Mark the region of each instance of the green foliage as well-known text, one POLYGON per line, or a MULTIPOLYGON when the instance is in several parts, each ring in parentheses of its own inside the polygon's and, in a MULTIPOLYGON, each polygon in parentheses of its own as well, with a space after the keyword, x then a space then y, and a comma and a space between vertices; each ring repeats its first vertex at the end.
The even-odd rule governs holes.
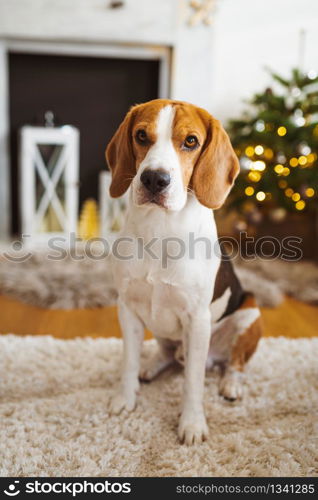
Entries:
POLYGON ((272 210, 279 207, 291 212, 300 210, 309 211, 317 210, 318 172, 318 77, 311 73, 305 74, 294 68, 289 80, 271 71, 274 87, 265 89, 263 93, 255 94, 249 102, 249 106, 240 119, 234 119, 229 122, 227 129, 241 164, 241 172, 231 194, 228 206, 244 213, 247 202, 251 207, 251 203, 261 211, 272 210), (264 192, 266 196, 264 200, 258 200, 262 195, 257 196, 257 192, 264 192), (253 188, 248 190, 253 195, 247 196, 245 191, 248 187, 253 188))

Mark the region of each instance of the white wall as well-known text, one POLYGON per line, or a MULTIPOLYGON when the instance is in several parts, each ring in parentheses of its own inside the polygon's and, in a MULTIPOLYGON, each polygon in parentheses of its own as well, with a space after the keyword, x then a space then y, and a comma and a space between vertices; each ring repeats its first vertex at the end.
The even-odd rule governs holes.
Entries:
POLYGON ((270 84, 270 77, 263 68, 268 65, 274 70, 288 76, 288 71, 299 64, 299 33, 301 29, 306 29, 306 45, 303 60, 303 70, 315 69, 318 73, 318 0, 219 0, 217 13, 214 25, 213 58, 213 93, 212 112, 225 122, 227 118, 236 116, 244 106, 241 99, 250 98, 252 94, 270 84))
POLYGON ((193 11, 189 4, 189 0, 125 0, 122 8, 109 9, 110 0, 0 0, 0 40, 41 40, 45 41, 105 44, 138 45, 143 44, 169 47, 173 51, 171 90, 171 97, 190 101, 207 108, 211 107, 212 95, 210 91, 212 83, 212 28, 201 24, 190 28, 188 21, 193 11))
POLYGON ((242 108, 242 99, 250 97, 256 90, 260 90, 271 81, 263 67, 267 65, 277 71, 288 74, 288 70, 299 63, 299 33, 301 29, 306 29, 306 46, 303 59, 304 69, 318 68, 318 0, 218 0, 217 10, 212 27, 203 26, 189 27, 187 21, 191 13, 190 0, 125 0, 125 8, 112 10, 108 8, 109 0, 0 0, 0 37, 11 38, 68 40, 98 42, 145 43, 165 45, 175 48, 171 94, 173 98, 188 100, 207 108, 223 120, 236 115, 242 108))
POLYGON ((10 37, 37 38, 41 37, 49 40, 58 38, 82 41, 143 42, 151 39, 155 44, 172 43, 175 31, 175 6, 176 0, 125 0, 122 8, 113 9, 109 8, 110 0, 0 0, 0 35, 10 37))

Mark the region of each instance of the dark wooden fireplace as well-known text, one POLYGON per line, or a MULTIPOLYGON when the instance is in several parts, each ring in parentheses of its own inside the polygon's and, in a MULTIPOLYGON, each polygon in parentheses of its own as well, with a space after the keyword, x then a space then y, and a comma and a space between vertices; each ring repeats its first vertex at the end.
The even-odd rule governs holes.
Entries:
POLYGON ((44 115, 47 110, 53 111, 56 125, 69 124, 78 128, 80 132, 80 204, 89 197, 98 198, 98 174, 105 167, 104 150, 109 140, 131 105, 159 97, 159 61, 148 59, 126 59, 84 56, 53 55, 9 52, 9 87, 10 101, 9 105, 10 137, 12 233, 18 233, 20 225, 19 217, 18 174, 18 131, 24 125, 44 125, 44 115))

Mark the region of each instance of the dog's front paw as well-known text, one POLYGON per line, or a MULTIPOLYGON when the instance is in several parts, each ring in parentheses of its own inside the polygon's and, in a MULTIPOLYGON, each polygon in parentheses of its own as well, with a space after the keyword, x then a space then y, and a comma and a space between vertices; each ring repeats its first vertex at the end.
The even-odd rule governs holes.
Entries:
POLYGON ((123 392, 119 392, 115 395, 113 397, 110 402, 110 412, 111 414, 118 415, 121 411, 126 410, 130 412, 134 410, 136 406, 136 398, 137 400, 136 392, 132 391, 134 392, 132 392, 128 394, 124 394, 123 392))
POLYGON ((185 412, 181 414, 178 431, 178 435, 181 442, 185 443, 187 445, 199 444, 207 439, 208 435, 208 429, 205 417, 203 413, 193 415, 185 412))

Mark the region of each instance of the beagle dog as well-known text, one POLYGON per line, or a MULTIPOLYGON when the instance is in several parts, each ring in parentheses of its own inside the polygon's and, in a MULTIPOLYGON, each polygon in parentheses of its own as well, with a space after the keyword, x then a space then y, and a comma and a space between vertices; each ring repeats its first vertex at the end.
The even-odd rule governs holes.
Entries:
POLYGON ((261 333, 260 312, 252 295, 243 291, 230 262, 219 246, 213 211, 223 204, 239 172, 239 164, 228 137, 221 124, 206 111, 188 103, 171 100, 159 99, 132 107, 106 148, 106 159, 112 174, 110 193, 112 197, 120 197, 129 189, 129 202, 124 226, 118 239, 112 266, 119 297, 118 302, 119 319, 124 340, 123 369, 119 390, 111 401, 111 412, 117 414, 123 410, 132 411, 135 407, 141 380, 149 381, 176 361, 184 365, 184 385, 178 433, 181 442, 188 444, 199 443, 207 438, 208 431, 203 404, 205 370, 219 363, 222 368, 219 389, 219 394, 231 402, 242 396, 241 376, 245 364, 256 349, 261 333), (149 329, 157 340, 157 351, 150 363, 140 369, 140 355, 145 328, 149 329))

